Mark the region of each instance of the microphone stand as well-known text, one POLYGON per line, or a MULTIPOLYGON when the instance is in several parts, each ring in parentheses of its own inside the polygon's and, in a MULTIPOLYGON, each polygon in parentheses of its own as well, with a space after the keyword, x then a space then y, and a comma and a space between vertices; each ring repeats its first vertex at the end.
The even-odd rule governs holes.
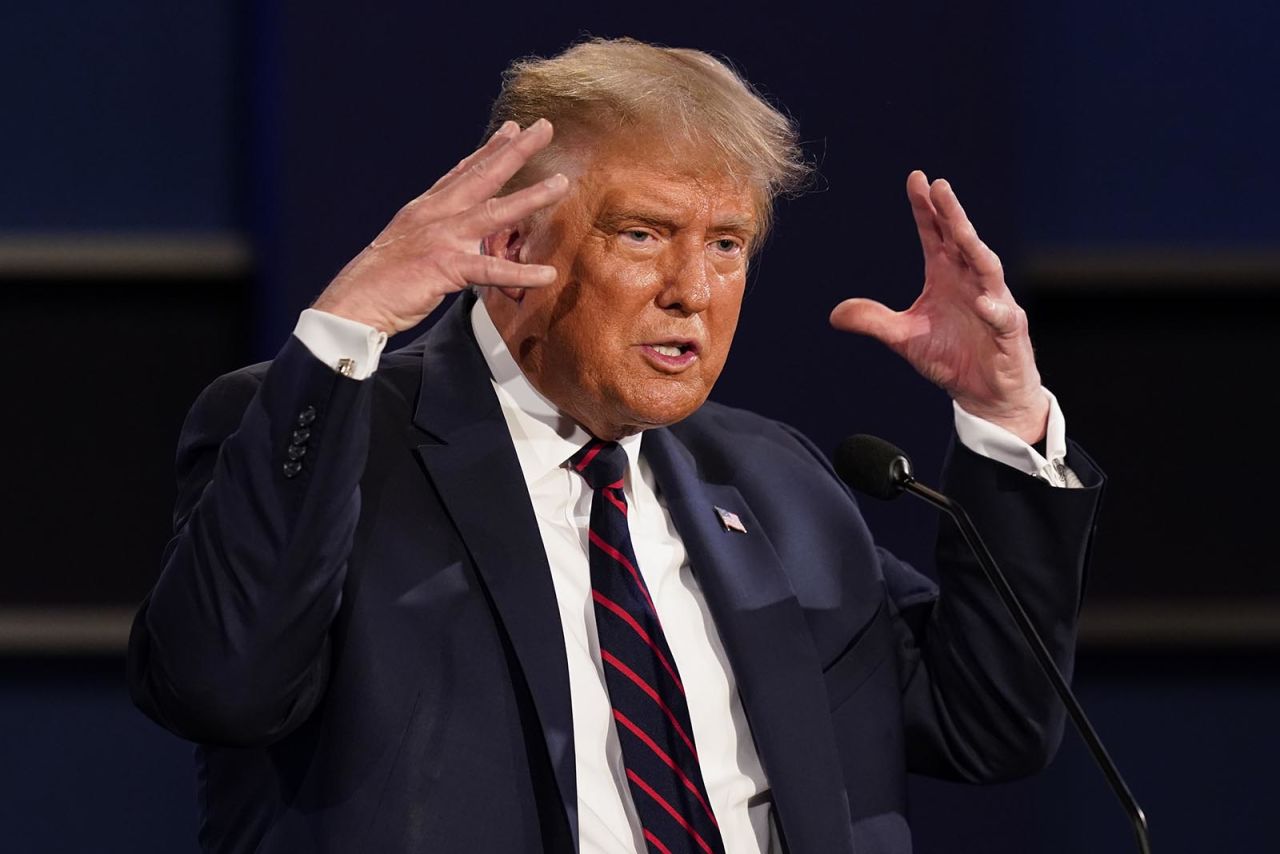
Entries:
POLYGON ((892 463, 892 477, 898 487, 917 496, 948 515, 957 525, 964 539, 977 557, 986 577, 993 586, 1032 650, 1041 669, 1050 680, 1065 706, 1073 722, 1132 822, 1141 854, 1151 854, 1146 817, 1069 687, 1006 578, 1000 570, 964 508, 948 497, 915 480, 906 457, 897 457, 892 463))

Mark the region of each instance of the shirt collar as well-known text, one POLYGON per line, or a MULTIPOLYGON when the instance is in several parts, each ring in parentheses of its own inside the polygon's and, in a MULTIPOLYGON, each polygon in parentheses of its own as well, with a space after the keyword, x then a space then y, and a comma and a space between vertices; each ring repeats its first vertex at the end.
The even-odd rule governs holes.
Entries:
MULTIPOLYGON (((490 372, 492 382, 514 443, 521 467, 527 482, 531 483, 562 467, 577 451, 591 440, 591 435, 544 396, 530 383, 511 354, 488 313, 482 298, 475 301, 471 314, 472 328, 490 372)), ((643 434, 637 433, 618 441, 628 456, 628 477, 636 469, 643 434)))

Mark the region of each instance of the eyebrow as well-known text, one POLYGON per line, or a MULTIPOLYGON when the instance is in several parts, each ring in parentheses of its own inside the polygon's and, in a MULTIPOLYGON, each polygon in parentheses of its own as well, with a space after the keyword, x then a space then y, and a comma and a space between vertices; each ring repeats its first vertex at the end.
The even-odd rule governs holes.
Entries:
MULTIPOLYGON (((638 208, 617 208, 603 212, 597 219, 598 226, 606 230, 614 230, 625 222, 634 222, 660 229, 671 231, 679 229, 679 224, 669 217, 659 213, 638 208)), ((749 216, 731 216, 713 223, 712 231, 733 233, 746 238, 754 237, 757 230, 754 222, 749 216)))
POLYGON ((714 230, 736 233, 741 235, 754 237, 757 232, 756 224, 754 220, 748 217, 742 216, 733 216, 717 222, 713 225, 714 230))
POLYGON ((624 222, 635 222, 661 229, 674 230, 678 227, 676 222, 668 217, 656 213, 634 208, 614 208, 602 212, 598 219, 599 225, 609 230, 617 229, 624 222))

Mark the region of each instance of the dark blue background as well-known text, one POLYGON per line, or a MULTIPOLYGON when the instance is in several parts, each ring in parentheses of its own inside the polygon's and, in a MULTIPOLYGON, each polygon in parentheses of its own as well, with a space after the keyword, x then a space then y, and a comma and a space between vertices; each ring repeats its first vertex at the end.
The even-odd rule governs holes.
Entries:
MULTIPOLYGON (((297 314, 398 208, 476 144, 503 67, 519 54, 555 52, 580 35, 623 35, 723 53, 795 116, 823 177, 813 192, 781 204, 778 228, 753 275, 735 351, 715 397, 792 421, 828 449, 849 432, 877 432, 910 449, 921 472, 936 472, 950 427, 950 402, 873 343, 837 335, 825 325, 829 308, 846 295, 868 295, 903 309, 918 289, 921 266, 902 185, 912 167, 952 179, 984 238, 1006 258, 1014 288, 1037 320, 1061 332, 1062 322, 1019 275, 1047 252, 1200 250, 1210 257, 1276 251, 1280 227, 1275 38, 1280 14, 1261 0, 1212 7, 1187 0, 1130 4, 900 3, 729 5, 724 3, 504 5, 386 2, 68 3, 10 5, 0 13, 0 75, 6 118, 1 140, 0 236, 60 232, 231 233, 253 247, 252 356, 267 359, 288 333, 297 314)), ((1278 845, 1272 761, 1280 752, 1280 666, 1270 649, 1223 647, 1140 653, 1097 647, 1082 658, 1076 683, 1086 707, 1150 817, 1158 852, 1270 850, 1278 845)), ((189 747, 153 726, 128 705, 120 658, 0 658, 0 849, 19 852, 187 852, 194 848, 195 794, 189 747)), ((915 781, 913 815, 920 852, 1123 852, 1134 848, 1124 819, 1073 732, 1049 772, 1025 783, 981 789, 915 781)), ((926 509, 899 503, 866 508, 887 546, 925 563, 935 521, 926 509)), ((1101 466, 1113 472, 1155 470, 1169 461, 1144 455, 1150 436, 1135 436, 1101 466)), ((1123 426, 1098 419, 1073 421, 1072 435, 1105 439, 1123 426)), ((1189 498, 1219 485, 1193 465, 1177 483, 1189 498)), ((1122 517, 1152 540, 1170 536, 1154 518, 1122 517)), ((1100 360, 1123 366, 1133 357, 1106 338, 1100 360)), ((1120 510, 1137 504, 1121 476, 1110 497, 1120 510)), ((1221 569, 1198 564, 1167 569, 1195 581, 1221 569)), ((1069 415, 1092 410, 1082 395, 1062 401, 1069 415)), ((1088 383, 1063 375, 1060 387, 1088 389, 1088 383)), ((1211 295, 1217 285, 1210 274, 1194 293, 1211 295)), ((147 450, 167 459, 172 446, 147 450)))

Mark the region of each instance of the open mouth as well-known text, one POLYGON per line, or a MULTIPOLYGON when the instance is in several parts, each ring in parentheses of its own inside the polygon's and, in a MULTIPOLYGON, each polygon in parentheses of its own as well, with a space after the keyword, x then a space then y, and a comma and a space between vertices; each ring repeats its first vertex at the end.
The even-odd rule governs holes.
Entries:
POLYGON ((668 357, 677 358, 689 352, 696 353, 697 348, 695 344, 691 343, 670 343, 666 344, 655 344, 647 345, 659 354, 668 357))
POLYGON ((689 340, 676 340, 657 343, 642 344, 642 349, 647 355, 651 363, 661 369, 672 370, 678 370, 689 366, 697 360, 700 348, 696 341, 689 340))

